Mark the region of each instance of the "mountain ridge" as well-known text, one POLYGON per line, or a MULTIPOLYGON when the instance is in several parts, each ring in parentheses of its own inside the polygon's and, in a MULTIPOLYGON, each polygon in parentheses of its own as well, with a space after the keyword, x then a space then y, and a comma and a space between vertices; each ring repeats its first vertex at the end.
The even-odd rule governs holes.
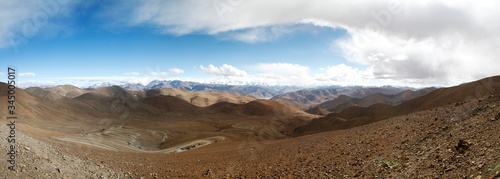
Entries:
POLYGON ((356 98, 360 98, 368 96, 377 93, 386 94, 391 95, 396 94, 408 89, 409 88, 403 87, 394 87, 390 86, 374 87, 362 87, 357 86, 353 87, 346 87, 338 89, 328 89, 306 90, 301 90, 284 94, 277 95, 272 98, 272 100, 285 99, 292 100, 300 103, 308 107, 313 107, 320 104, 330 100, 333 100, 342 95, 344 95, 356 98))
POLYGON ((316 106, 331 112, 339 112, 349 107, 354 106, 367 107, 374 104, 379 103, 393 105, 397 105, 408 100, 421 96, 436 90, 433 86, 429 88, 425 88, 415 91, 410 90, 406 90, 396 94, 392 95, 376 93, 360 98, 351 97, 343 94, 333 100, 327 101, 316 106))
POLYGON ((332 113, 322 117, 314 119, 306 125, 296 128, 295 131, 299 134, 305 134, 325 131, 351 128, 357 126, 375 122, 400 115, 404 115, 416 112, 427 110, 438 107, 448 105, 460 105, 468 100, 479 98, 491 95, 500 95, 500 76, 495 76, 451 87, 437 89, 429 93, 394 106, 383 104, 375 104, 367 107, 353 106, 345 109, 337 113, 332 113), (341 123, 337 122, 335 126, 330 126, 320 125, 318 124, 333 123, 333 121, 338 121, 338 117, 344 119, 341 123))

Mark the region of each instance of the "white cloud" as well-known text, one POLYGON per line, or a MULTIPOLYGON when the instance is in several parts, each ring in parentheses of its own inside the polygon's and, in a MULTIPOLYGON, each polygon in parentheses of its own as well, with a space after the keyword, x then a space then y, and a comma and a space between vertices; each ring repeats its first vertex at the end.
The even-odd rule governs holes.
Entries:
MULTIPOLYGON (((372 85, 380 85, 379 82, 374 80, 373 73, 373 68, 369 67, 363 70, 349 66, 344 64, 340 64, 335 66, 328 66, 322 71, 318 71, 314 75, 310 75, 310 67, 297 64, 283 63, 262 63, 255 66, 256 73, 243 76, 229 76, 218 75, 218 78, 209 80, 209 82, 214 82, 223 84, 244 85, 267 85, 290 86, 302 86, 306 87, 332 85, 359 85, 364 83, 372 85)), ((200 68, 206 70, 213 69, 209 71, 220 71, 220 69, 213 67, 205 67, 201 66, 200 68)))
MULTIPOLYGON (((58 84, 52 81, 45 81, 27 80, 21 80, 18 82, 16 82, 17 87, 22 88, 35 87, 33 86, 40 87, 48 87, 53 86, 60 85, 62 84, 58 84)), ((69 84, 68 82, 67 84, 69 84)))
POLYGON ((0 1, 0 8, 1 6, 0 15, 0 47, 5 47, 10 45, 13 35, 13 33, 21 28, 19 24, 21 20, 27 18, 31 15, 32 11, 36 10, 38 8, 34 0, 31 2, 7 1, 0 1))
POLYGON ((36 74, 31 72, 28 72, 24 73, 20 73, 19 76, 22 77, 35 77, 36 75, 36 74))
POLYGON ((455 1, 445 0, 433 1, 373 0, 360 0, 344 1, 318 0, 313 2, 306 0, 279 0, 270 2, 265 0, 239 1, 200 1, 196 0, 170 1, 153 0, 141 2, 131 13, 129 25, 155 24, 165 33, 182 34, 194 33, 221 34, 233 39, 251 43, 273 40, 294 31, 287 28, 273 31, 273 28, 305 23, 313 24, 317 26, 346 29, 350 37, 334 42, 334 46, 348 61, 373 67, 374 77, 380 79, 408 80, 448 83, 473 79, 499 74, 496 67, 500 66, 500 61, 496 59, 500 54, 500 23, 495 23, 500 16, 500 12, 495 8, 500 6, 499 1, 488 0, 477 3, 473 1, 455 1), (385 54, 382 56, 372 56, 375 54, 385 54))
POLYGON ((124 73, 124 75, 131 76, 136 76, 141 75, 137 72, 126 72, 128 73, 124 73))
POLYGON ((274 79, 278 79, 286 81, 286 83, 293 83, 302 84, 311 82, 312 78, 309 74, 309 67, 296 64, 286 63, 262 63, 258 65, 257 64, 256 69, 261 72, 262 72, 262 76, 266 78, 274 79))
POLYGON ((184 70, 176 68, 173 68, 169 69, 169 72, 175 75, 183 74, 184 72, 184 70))
POLYGON ((293 28, 295 27, 290 25, 288 26, 279 26, 259 27, 235 31, 225 32, 227 33, 221 33, 222 38, 225 39, 233 39, 249 43, 255 43, 271 41, 279 38, 287 34, 289 34, 293 32, 299 28, 293 28))
MULTIPOLYGON (((393 37, 382 35, 372 37, 373 42, 362 46, 356 46, 356 42, 352 39, 337 42, 339 47, 342 51, 345 58, 357 63, 373 66, 375 78, 383 79, 408 80, 424 81, 430 83, 434 83, 439 82, 443 84, 451 84, 498 74, 498 69, 494 68, 500 64, 492 55, 498 52, 494 50, 495 44, 490 42, 464 38, 457 34, 448 34, 437 37, 430 37, 423 39, 403 39, 399 37, 393 37)), ((360 34, 353 34, 354 38, 360 34)))
POLYGON ((257 69, 264 72, 278 74, 286 76, 307 76, 307 75, 309 71, 309 67, 296 64, 286 63, 262 63, 258 65, 257 64, 257 69))
POLYGON ((166 76, 169 74, 166 72, 150 72, 150 75, 155 76, 166 76))
POLYGON ((2 76, 6 74, 2 72, 1 73, 0 71, 0 76, 2 76))
POLYGON ((223 63, 222 67, 216 67, 212 64, 207 67, 200 65, 200 68, 201 70, 214 75, 219 76, 229 77, 232 76, 246 76, 247 74, 245 71, 241 70, 238 69, 230 65, 224 64, 223 63))
MULTIPOLYGON (((85 87, 91 86, 95 84, 106 83, 110 83, 118 85, 121 84, 131 83, 135 83, 148 84, 150 81, 155 80, 168 80, 168 79, 157 76, 150 77, 144 76, 89 76, 91 77, 85 76, 75 76, 71 77, 59 77, 52 80, 57 80, 56 83, 57 85, 68 84, 72 84, 76 86, 85 87)), ((170 79, 173 80, 175 79, 170 79)))
POLYGON ((340 83, 349 82, 353 83, 360 82, 361 82, 373 79, 373 68, 368 68, 365 70, 360 70, 356 68, 342 64, 341 64, 334 66, 330 66, 326 69, 326 73, 322 73, 318 74, 315 75, 315 79, 320 81, 331 82, 335 83, 336 82, 342 82, 340 83))
POLYGON ((41 33, 48 32, 43 28, 49 28, 51 32, 44 34, 49 36, 60 33, 67 33, 61 30, 69 31, 65 24, 55 24, 50 20, 53 18, 58 18, 67 17, 72 12, 72 8, 79 0, 49 0, 45 1, 33 0, 22 0, 18 1, 0 1, 0 48, 9 47, 17 48, 18 45, 29 42, 30 38, 41 33))
POLYGON ((128 83, 140 83, 144 85, 154 80, 180 80, 207 83, 238 85, 289 86, 296 86, 309 87, 335 85, 382 85, 386 84, 403 85, 407 84, 389 80, 379 81, 373 78, 373 72, 371 67, 361 70, 357 68, 343 64, 325 67, 323 71, 319 71, 311 76, 309 71, 310 67, 296 64, 282 63, 269 63, 267 64, 257 64, 254 69, 258 73, 241 75, 235 75, 244 72, 235 68, 227 64, 220 67, 216 67, 212 65, 206 67, 200 66, 202 70, 219 75, 209 78, 165 78, 166 72, 152 72, 152 76, 148 77, 142 76, 103 76, 81 77, 66 77, 54 78, 55 82, 31 81, 23 83, 23 87, 36 86, 49 86, 65 84, 71 84, 85 88, 96 84, 105 83, 110 83, 114 85, 122 85, 128 83), (230 76, 227 74, 235 74, 230 76))

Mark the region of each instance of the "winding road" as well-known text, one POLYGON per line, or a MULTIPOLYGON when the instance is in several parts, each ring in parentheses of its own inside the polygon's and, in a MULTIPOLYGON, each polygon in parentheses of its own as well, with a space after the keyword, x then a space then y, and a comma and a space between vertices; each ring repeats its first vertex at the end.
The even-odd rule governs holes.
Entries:
POLYGON ((159 143, 164 142, 168 137, 166 132, 156 130, 138 129, 128 127, 120 126, 111 127, 100 132, 92 133, 76 137, 56 138, 60 140, 79 143, 92 146, 114 151, 136 151, 150 153, 172 153, 183 152, 191 149, 205 146, 214 143, 213 142, 228 139, 223 136, 216 136, 199 139, 183 143, 166 149, 158 150, 149 150, 145 149, 141 146, 136 145, 138 139, 141 137, 142 133, 149 133, 154 135, 161 134, 161 141, 159 138, 159 143))

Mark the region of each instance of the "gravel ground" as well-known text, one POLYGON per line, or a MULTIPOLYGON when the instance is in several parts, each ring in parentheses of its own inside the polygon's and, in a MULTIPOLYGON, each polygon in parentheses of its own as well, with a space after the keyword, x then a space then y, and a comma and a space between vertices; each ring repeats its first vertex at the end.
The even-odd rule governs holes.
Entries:
MULTIPOLYGON (((9 178, 154 178, 180 177, 197 178, 203 177, 216 178, 274 178, 278 177, 309 178, 491 178, 500 177, 500 96, 491 96, 487 98, 470 100, 429 110, 393 118, 350 129, 327 132, 287 139, 271 141, 257 141, 250 139, 244 143, 223 142, 186 152, 173 154, 158 154, 123 152, 115 152, 57 140, 49 137, 37 136, 19 131, 16 136, 18 151, 18 166, 15 172, 7 170, 6 155, 0 155, 0 164, 2 177, 9 178)), ((7 153, 7 140, 0 140, 0 153, 7 153)), ((4 123, 0 128, 0 136, 8 136, 8 128, 4 123)))

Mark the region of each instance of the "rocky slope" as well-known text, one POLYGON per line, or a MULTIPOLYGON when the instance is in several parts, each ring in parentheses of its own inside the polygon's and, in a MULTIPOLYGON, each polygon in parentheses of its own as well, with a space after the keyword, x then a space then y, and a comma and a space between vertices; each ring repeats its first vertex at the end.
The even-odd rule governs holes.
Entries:
MULTIPOLYGON (((2 174, 8 178, 142 178, 156 178, 179 177, 197 178, 288 177, 341 178, 491 178, 500 177, 500 132, 500 96, 491 96, 486 98, 464 101, 456 105, 449 105, 393 118, 345 130, 333 131, 294 138, 270 141, 260 141, 252 138, 240 143, 221 143, 183 153, 169 154, 134 153, 108 151, 73 143, 68 143, 49 137, 38 136, 41 131, 34 130, 26 126, 19 126, 19 166, 16 172, 2 170, 2 174)), ((1 152, 6 153, 6 140, 0 140, 1 152)), ((0 135, 5 136, 7 132, 5 124, 0 126, 0 135)), ((1 162, 2 169, 6 168, 6 162, 1 162)))
POLYGON ((315 119, 313 120, 305 126, 297 128, 297 133, 307 133, 330 130, 344 129, 370 123, 396 116, 408 114, 441 106, 451 104, 457 104, 465 100, 479 98, 493 94, 500 95, 500 76, 496 76, 452 87, 438 89, 420 97, 412 99, 395 106, 384 104, 375 104, 367 107, 353 106, 337 113, 332 113, 320 118, 315 119), (335 123, 338 125, 320 125, 322 124, 335 123), (344 120, 338 120, 339 118, 344 120))

